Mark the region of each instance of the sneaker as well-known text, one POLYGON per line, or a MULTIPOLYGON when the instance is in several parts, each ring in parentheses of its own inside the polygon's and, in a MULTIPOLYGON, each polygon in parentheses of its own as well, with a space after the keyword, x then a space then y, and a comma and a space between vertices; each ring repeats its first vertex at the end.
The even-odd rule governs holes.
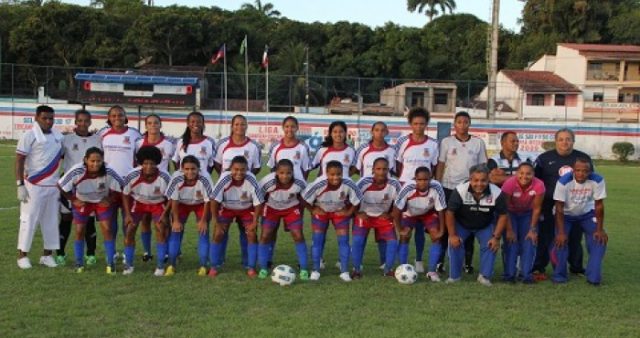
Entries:
POLYGON ((483 276, 484 275, 479 274, 477 280, 479 283, 483 285, 488 287, 492 286, 492 284, 490 280, 483 276))
POLYGON ((84 266, 78 265, 80 266, 76 266, 75 271, 77 273, 83 273, 84 271, 84 266))
POLYGON ((267 269, 260 269, 258 276, 259 279, 266 279, 268 277, 269 273, 267 269))
POLYGON ((571 275, 572 274, 577 277, 585 277, 585 270, 580 270, 578 271, 571 271, 571 275))
POLYGON ((543 272, 538 271, 534 271, 533 274, 533 279, 538 282, 547 280, 547 275, 543 272))
POLYGON ((342 281, 347 282, 351 282, 352 280, 350 276, 349 272, 344 272, 339 275, 339 276, 342 281))
POLYGON ((107 266, 106 269, 106 274, 111 275, 115 275, 116 273, 115 265, 113 266, 107 266))
POLYGON ((97 259, 95 255, 88 255, 84 257, 86 258, 85 259, 86 265, 91 266, 96 264, 97 263, 97 259))
POLYGON ((390 277, 395 278, 395 274, 393 270, 390 270, 383 274, 384 277, 390 277))
POLYGON ((40 265, 44 265, 51 268, 55 268, 57 265, 52 255, 47 255, 49 256, 41 256, 39 262, 40 265))
POLYGON ((32 268, 32 266, 28 257, 25 256, 18 259, 17 260, 17 264, 20 269, 28 269, 32 268))
POLYGON ((362 272, 358 271, 353 271, 351 274, 351 278, 355 280, 357 280, 361 279, 363 275, 362 276, 362 272))
POLYGON ((152 260, 154 256, 152 254, 145 252, 142 257, 142 261, 144 262, 148 262, 152 260))
POLYGON ((474 269, 472 265, 465 265, 464 269, 465 273, 470 274, 472 274, 474 271, 474 269))
POLYGON ((217 269, 216 269, 212 267, 209 271, 208 274, 209 277, 213 279, 217 277, 218 273, 217 269))
POLYGON ((165 272, 165 270, 160 268, 156 268, 154 272, 154 276, 159 277, 160 277, 164 276, 165 272))
POLYGON ((447 284, 454 284, 460 282, 461 279, 460 278, 454 279, 450 277, 444 282, 447 284))
POLYGON ((165 277, 169 277, 175 275, 175 268, 173 266, 169 265, 166 269, 164 275, 165 277))
POLYGON ((300 270, 299 275, 299 279, 302 281, 308 281, 310 277, 309 278, 309 274, 308 270, 300 270))
POLYGON ((324 270, 326 267, 326 265, 324 259, 321 259, 320 264, 320 270, 324 270))
POLYGON ((257 277, 257 273, 255 269, 253 268, 249 268, 247 271, 247 276, 252 279, 256 278, 257 277))
POLYGON ((320 272, 316 271, 312 271, 310 275, 310 278, 308 278, 312 281, 318 281, 320 277, 320 272))
POLYGON ((207 271, 206 267, 202 266, 198 268, 197 275, 200 276, 206 276, 208 271, 207 271))
POLYGON ((429 272, 427 273, 426 274, 426 278, 432 282, 441 282, 441 280, 437 272, 429 272))
POLYGON ((385 269, 385 265, 383 262, 379 267, 380 270, 384 270, 385 269))
POLYGON ((134 272, 134 268, 133 266, 129 266, 125 265, 123 272, 123 275, 129 275, 133 273, 134 272))
POLYGON ((436 272, 441 273, 445 273, 446 271, 444 265, 444 263, 437 263, 436 268, 436 272))
POLYGON ((126 256, 124 252, 121 254, 122 260, 122 264, 125 265, 126 265, 126 256))
POLYGON ((66 264, 66 256, 64 255, 57 255, 55 258, 55 263, 58 265, 62 266, 66 264))
POLYGON ((425 272, 424 267, 424 265, 422 261, 417 261, 416 259, 415 264, 415 269, 417 273, 423 273, 425 272))
POLYGON ((341 269, 341 265, 339 261, 338 260, 335 264, 335 266, 337 269, 341 269))

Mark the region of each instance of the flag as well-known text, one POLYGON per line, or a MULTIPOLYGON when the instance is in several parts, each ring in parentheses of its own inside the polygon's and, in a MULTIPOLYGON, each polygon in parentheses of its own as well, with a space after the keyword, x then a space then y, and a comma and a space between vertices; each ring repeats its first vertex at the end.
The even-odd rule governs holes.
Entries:
POLYGON ((211 64, 216 64, 220 59, 224 58, 225 52, 225 44, 223 44, 219 49, 216 54, 214 54, 211 58, 211 64))
POLYGON ((246 34, 241 44, 240 49, 240 54, 243 55, 244 55, 247 45, 247 37, 246 34))
POLYGON ((268 49, 268 45, 265 45, 264 54, 263 52, 262 62, 261 64, 263 68, 267 68, 269 66, 268 49))

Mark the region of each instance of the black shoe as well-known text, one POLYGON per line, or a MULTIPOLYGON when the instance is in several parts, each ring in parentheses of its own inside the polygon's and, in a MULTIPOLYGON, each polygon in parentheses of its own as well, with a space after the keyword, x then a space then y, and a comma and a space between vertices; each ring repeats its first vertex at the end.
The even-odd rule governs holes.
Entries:
POLYGON ((439 273, 445 273, 446 271, 444 267, 444 264, 442 263, 437 263, 436 267, 436 271, 439 273))
POLYGON ((474 271, 474 269, 472 265, 465 265, 464 269, 465 273, 470 274, 472 274, 474 271))
POLYGON ((584 269, 575 269, 577 270, 570 269, 570 272, 576 276, 579 277, 584 277, 585 275, 586 270, 584 269))
POLYGON ((148 253, 144 253, 142 257, 142 261, 144 262, 148 262, 152 260, 154 256, 153 255, 148 253))

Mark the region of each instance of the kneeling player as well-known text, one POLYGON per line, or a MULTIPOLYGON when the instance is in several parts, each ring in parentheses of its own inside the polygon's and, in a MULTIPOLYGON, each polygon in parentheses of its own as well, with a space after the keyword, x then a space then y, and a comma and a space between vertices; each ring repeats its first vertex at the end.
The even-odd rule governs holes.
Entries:
POLYGON ((349 224, 354 213, 362 199, 362 194, 353 181, 348 178, 343 178, 343 168, 342 163, 335 161, 329 161, 326 165, 325 174, 319 177, 304 190, 303 195, 306 206, 312 214, 312 221, 313 237, 312 250, 313 270, 310 276, 310 280, 319 280, 321 259, 323 254, 327 228, 331 220, 335 228, 338 242, 340 266, 341 273, 340 278, 345 282, 352 281, 348 271, 348 264, 350 252, 349 241, 349 224))
POLYGON ((358 279, 362 277, 361 268, 366 241, 370 228, 375 230, 376 243, 385 242, 385 247, 384 275, 393 275, 392 267, 396 257, 397 241, 393 220, 391 213, 394 201, 397 197, 401 189, 401 184, 396 180, 389 177, 389 161, 384 156, 374 160, 372 169, 373 175, 360 180, 357 185, 363 196, 359 211, 356 215, 353 225, 353 238, 352 257, 354 268, 351 278, 358 279))
POLYGON ((590 160, 586 158, 577 158, 573 166, 573 171, 560 177, 554 191, 554 195, 556 215, 556 230, 555 245, 552 251, 552 261, 555 265, 552 280, 556 283, 567 283, 567 261, 568 257, 567 236, 570 232, 572 227, 579 226, 584 230, 589 256, 585 273, 588 283, 598 286, 601 282, 601 266, 608 240, 608 236, 603 228, 604 218, 604 200, 606 196, 605 182, 602 176, 592 172, 590 160))
MULTIPOLYGON (((166 196, 170 201, 172 221, 168 250, 169 256, 169 264, 163 276, 174 276, 178 255, 181 250, 181 239, 185 224, 192 211, 195 215, 199 237, 198 244, 199 268, 197 272, 199 276, 206 276, 207 272, 206 268, 209 248, 208 241, 210 216, 209 215, 209 203, 213 190, 213 184, 208 175, 203 175, 200 169, 200 162, 195 156, 189 155, 182 158, 180 170, 173 175, 166 192, 166 196)), ((164 250, 160 242, 158 252, 156 275, 159 275, 162 269, 163 254, 160 250, 164 250)))
POLYGON ((292 162, 286 158, 277 162, 274 172, 267 175, 259 182, 261 193, 265 199, 265 204, 262 217, 262 231, 258 248, 258 262, 260 267, 259 278, 263 279, 268 276, 268 264, 271 248, 281 220, 284 222, 285 229, 290 231, 294 241, 300 267, 300 280, 309 280, 307 257, 307 248, 302 230, 303 226, 303 220, 301 206, 301 194, 306 186, 304 181, 294 178, 294 167, 292 162))
POLYGON ((264 199, 260 191, 256 177, 248 169, 248 163, 245 157, 237 156, 232 159, 229 171, 223 172, 215 186, 212 196, 211 210, 214 217, 214 232, 212 239, 210 251, 211 267, 208 275, 214 279, 218 273, 217 269, 221 266, 224 253, 223 241, 231 223, 235 220, 242 231, 246 233, 248 242, 247 251, 247 275, 253 279, 257 274, 255 270, 257 255, 257 229, 258 218, 262 211, 262 206, 264 199))
POLYGON ((400 264, 408 264, 409 243, 413 229, 422 229, 429 234, 432 242, 430 248, 428 270, 425 277, 434 282, 439 282, 440 278, 436 270, 437 263, 442 249, 440 240, 444 232, 444 211, 446 204, 444 190, 438 181, 431 179, 431 173, 427 167, 418 167, 415 171, 414 180, 406 182, 395 202, 393 214, 400 235, 399 256, 400 264))
MULTIPOLYGON (((165 212, 165 204, 166 200, 165 193, 171 179, 168 173, 159 169, 158 166, 163 158, 159 149, 154 146, 142 146, 136 154, 137 162, 139 166, 131 171, 124 180, 123 197, 123 203, 125 215, 126 234, 125 241, 125 255, 126 263, 123 274, 127 275, 133 273, 134 269, 133 265, 135 250, 135 237, 138 226, 143 217, 149 217, 155 223, 158 246, 158 261, 163 260, 166 252, 166 246, 162 247, 159 243, 164 242, 164 236, 165 228, 168 224, 167 219, 169 214, 165 212)), ((160 276, 164 274, 163 269, 156 269, 155 275, 160 276)))
POLYGON ((106 274, 115 274, 115 265, 114 261, 115 247, 110 225, 113 212, 113 205, 118 205, 117 201, 121 198, 120 194, 123 183, 121 178, 110 168, 106 167, 104 160, 104 154, 101 149, 93 147, 88 149, 82 163, 74 166, 59 180, 58 185, 65 197, 73 203, 73 221, 76 226, 76 239, 74 243, 76 266, 76 270, 79 274, 84 271, 84 236, 86 224, 90 216, 94 213, 100 225, 104 240, 107 264, 106 274))

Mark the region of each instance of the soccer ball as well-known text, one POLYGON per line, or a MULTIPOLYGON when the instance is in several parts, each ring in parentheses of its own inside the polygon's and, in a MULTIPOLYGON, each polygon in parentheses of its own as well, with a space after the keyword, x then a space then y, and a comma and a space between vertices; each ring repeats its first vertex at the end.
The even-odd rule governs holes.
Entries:
POLYGON ((292 284, 295 280, 296 274, 294 269, 287 265, 278 265, 272 270, 271 279, 273 282, 278 284, 281 286, 287 286, 292 284))
POLYGON ((416 282, 418 276, 413 265, 407 264, 401 264, 396 268, 395 273, 395 277, 400 284, 404 284, 408 285, 412 284, 416 282))

